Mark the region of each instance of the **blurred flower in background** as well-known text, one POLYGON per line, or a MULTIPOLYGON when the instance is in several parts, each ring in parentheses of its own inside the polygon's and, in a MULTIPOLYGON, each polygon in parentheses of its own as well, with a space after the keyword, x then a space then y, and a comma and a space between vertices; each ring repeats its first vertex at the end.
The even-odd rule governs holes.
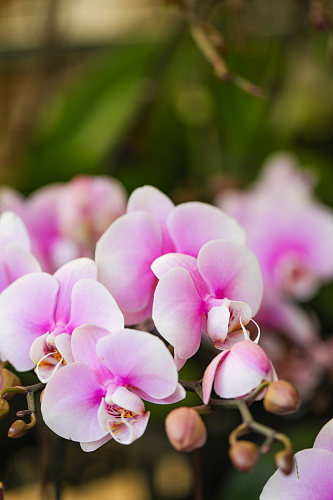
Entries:
POLYGON ((125 190, 119 182, 114 179, 103 177, 80 176, 65 184, 55 184, 39 189, 26 199, 18 193, 7 187, 0 189, 0 209, 13 211, 20 215, 28 229, 32 244, 32 249, 41 264, 44 271, 54 272, 62 265, 69 261, 78 257, 93 257, 96 243, 102 234, 113 221, 125 212, 126 202, 125 190))
POLYGON ((323 368, 327 368, 322 352, 323 348, 319 332, 320 328, 319 321, 312 315, 305 312, 297 303, 311 299, 323 283, 333 278, 333 212, 314 198, 313 191, 315 182, 310 172, 302 169, 297 165, 296 157, 286 153, 277 153, 267 161, 257 182, 247 191, 230 190, 222 193, 217 199, 217 204, 240 222, 246 230, 248 245, 258 257, 264 278, 264 298, 257 319, 266 330, 263 336, 263 344, 271 354, 280 376, 294 381, 304 396, 309 397, 323 374, 323 368), (286 338, 288 342, 282 342, 279 333, 286 338))

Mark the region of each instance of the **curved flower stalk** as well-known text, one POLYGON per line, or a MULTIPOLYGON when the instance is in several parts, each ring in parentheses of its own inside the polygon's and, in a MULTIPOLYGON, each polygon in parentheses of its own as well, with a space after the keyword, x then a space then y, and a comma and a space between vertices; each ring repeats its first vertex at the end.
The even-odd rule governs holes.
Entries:
POLYGON ((96 281, 97 270, 94 262, 86 257, 72 261, 64 265, 53 275, 45 273, 32 273, 19 278, 0 294, 0 348, 3 358, 9 361, 19 371, 31 370, 38 363, 38 373, 41 380, 47 381, 57 365, 72 361, 70 342, 70 337, 73 331, 79 326, 87 323, 91 323, 112 330, 121 329, 124 324, 122 314, 110 293, 101 284, 96 281))
POLYGON ((171 253, 162 256, 153 262, 152 269, 159 280, 155 292, 153 306, 153 320, 159 332, 174 348, 178 366, 181 367, 187 359, 194 355, 200 345, 202 330, 212 340, 217 348, 222 349, 228 346, 226 342, 228 333, 238 330, 256 314, 259 308, 263 292, 262 277, 257 259, 253 253, 243 245, 221 240, 213 240, 203 245, 196 258, 178 253, 171 253))
POLYGON ((155 276, 151 269, 151 265, 157 258, 166 253, 175 252, 197 257, 200 249, 204 244, 213 239, 221 239, 243 244, 245 240, 244 231, 238 223, 219 209, 204 203, 194 202, 184 203, 175 207, 169 198, 155 188, 148 186, 134 190, 129 199, 127 213, 114 222, 101 237, 96 246, 96 260, 99 271, 99 279, 111 292, 124 314, 126 324, 133 324, 138 323, 150 317, 154 292, 157 281, 155 276))
POLYGON ((125 191, 121 184, 114 179, 102 176, 98 177, 82 175, 75 178, 66 184, 53 184, 36 191, 26 199, 11 190, 4 188, 0 191, 0 208, 12 210, 22 217, 28 229, 32 243, 32 251, 37 257, 45 271, 52 273, 66 262, 79 257, 92 257, 97 240, 112 222, 126 211, 126 196, 125 191))
POLYGON ((333 418, 320 431, 315 441, 312 449, 305 449, 295 454, 294 459, 293 468, 289 476, 284 475, 279 468, 273 475, 266 484, 260 496, 260 500, 303 500, 307 498, 325 500, 331 500, 332 496, 333 484, 333 418))
POLYGON ((161 340, 146 332, 127 329, 110 333, 104 329, 95 326, 87 325, 73 331, 72 340, 73 363, 65 367, 52 377, 46 387, 42 402, 42 414, 46 424, 57 434, 67 439, 81 442, 81 447, 86 451, 93 451, 112 438, 123 444, 130 444, 144 433, 150 414, 145 411, 142 399, 156 403, 163 404, 178 401, 185 397, 185 391, 178 383, 177 370, 170 353, 161 340))
POLYGON ((41 271, 40 266, 35 257, 30 252, 30 239, 26 228, 20 217, 12 212, 6 211, 0 217, 0 293, 18 278, 26 274, 41 271))

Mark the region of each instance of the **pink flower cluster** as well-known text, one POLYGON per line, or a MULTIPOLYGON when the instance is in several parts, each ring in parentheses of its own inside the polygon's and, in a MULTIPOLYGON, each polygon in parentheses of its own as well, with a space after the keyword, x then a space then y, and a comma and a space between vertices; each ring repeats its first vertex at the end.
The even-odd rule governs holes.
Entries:
POLYGON ((26 200, 17 192, 4 186, 0 191, 0 212, 7 210, 12 211, 19 215, 25 224, 30 235, 32 250, 44 270, 52 273, 67 261, 79 257, 93 257, 96 242, 102 234, 113 221, 125 212, 126 206, 126 192, 119 182, 114 179, 106 177, 92 177, 83 175, 75 178, 67 184, 55 184, 44 187, 34 192, 26 200))
POLYGON ((31 253, 28 233, 18 216, 6 211, 0 220, 0 244, 4 278, 0 302, 0 357, 10 362, 19 371, 34 369, 39 379, 47 384, 42 401, 42 414, 47 425, 60 436, 80 442, 84 450, 93 451, 111 438, 124 444, 130 444, 144 433, 149 418, 143 400, 164 405, 185 398, 185 390, 178 380, 177 370, 198 351, 203 335, 212 352, 212 359, 203 376, 204 401, 209 402, 212 391, 222 398, 243 397, 265 380, 271 381, 276 377, 274 369, 262 348, 251 340, 245 326, 259 310, 263 292, 262 276, 256 256, 246 245, 244 231, 238 223, 219 209, 204 203, 192 202, 174 206, 170 199, 153 187, 148 186, 135 190, 129 198, 126 214, 121 215, 121 205, 109 199, 112 189, 115 199, 119 201, 119 188, 106 179, 79 178, 66 186, 47 188, 27 202, 18 200, 18 211, 23 213, 37 255, 41 260, 41 267, 31 253), (70 237, 75 249, 74 255, 51 275, 48 271, 58 262, 65 259, 66 253, 58 252, 70 237), (155 335, 141 329, 125 328, 152 319, 164 342, 155 335), (109 217, 116 218, 97 241, 95 260, 84 256, 95 242, 109 217), (29 219, 37 205, 41 219, 29 219), (53 234, 53 239, 37 224, 45 224, 53 234), (105 196, 107 205, 102 208, 101 201, 105 196), (87 232, 90 245, 85 246, 87 232), (215 348, 222 352, 214 357, 215 348), (167 346, 175 353, 173 358, 167 346))
POLYGON ((317 321, 296 303, 311 298, 322 283, 331 279, 333 275, 333 212, 313 198, 314 178, 306 171, 299 168, 293 155, 279 153, 272 157, 264 166, 261 176, 251 189, 242 192, 234 190, 221 193, 216 203, 241 223, 246 232, 248 246, 258 257, 263 276, 265 291, 260 311, 257 318, 265 332, 263 343, 278 367, 280 375, 292 380, 304 396, 308 396, 316 385, 323 371, 323 366, 320 361, 321 353, 325 348, 320 341, 317 321), (285 350, 285 337, 290 346, 285 350), (285 336, 282 341, 277 332, 285 336), (274 331, 273 335, 266 334, 274 331))

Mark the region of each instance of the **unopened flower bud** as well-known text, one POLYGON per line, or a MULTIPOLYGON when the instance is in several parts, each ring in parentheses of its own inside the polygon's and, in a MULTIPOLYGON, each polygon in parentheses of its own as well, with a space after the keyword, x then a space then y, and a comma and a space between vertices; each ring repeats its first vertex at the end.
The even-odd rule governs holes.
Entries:
POLYGON ((239 440, 234 443, 229 449, 229 457, 231 461, 235 468, 242 472, 247 472, 251 471, 257 462, 259 457, 259 448, 255 443, 248 441, 243 440, 239 440))
POLYGON ((8 414, 10 410, 10 407, 8 402, 4 399, 0 399, 0 418, 2 418, 8 414))
POLYGON ((288 382, 283 380, 279 380, 271 383, 268 388, 264 398, 264 406, 266 411, 277 414, 287 414, 295 412, 299 408, 300 402, 299 395, 295 387, 288 382))
POLYGON ((22 420, 16 420, 11 426, 8 431, 8 437, 15 439, 19 438, 25 435, 28 429, 27 426, 26 422, 22 420))
MULTIPOLYGON (((5 368, 2 368, 0 372, 0 390, 3 390, 9 387, 11 387, 16 386, 21 384, 21 382, 18 376, 9 370, 5 368)), ((6 393, 3 397, 3 398, 8 400, 15 396, 15 393, 11 392, 12 393, 6 393)))
POLYGON ((204 422, 198 414, 193 408, 185 407, 181 407, 170 412, 166 418, 165 425, 166 433, 171 444, 178 451, 185 452, 189 452, 202 447, 206 443, 207 433, 204 422))
POLYGON ((285 449, 280 451, 275 454, 274 459, 275 465, 281 469, 285 474, 290 474, 291 471, 293 466, 293 456, 291 452, 285 449))

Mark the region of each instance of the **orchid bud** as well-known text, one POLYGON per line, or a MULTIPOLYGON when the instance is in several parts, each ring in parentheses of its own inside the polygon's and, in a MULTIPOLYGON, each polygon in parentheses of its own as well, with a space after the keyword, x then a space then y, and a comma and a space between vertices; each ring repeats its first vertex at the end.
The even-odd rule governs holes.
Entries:
POLYGON ((8 437, 14 439, 16 439, 24 436, 26 433, 28 429, 26 422, 22 420, 16 420, 11 426, 8 431, 8 437))
MULTIPOLYGON (((222 352, 215 357, 208 366, 205 371, 202 384, 203 390, 203 401, 207 405, 213 388, 216 394, 222 398, 238 398, 247 395, 264 381, 271 381, 275 375, 274 369, 270 360, 264 350, 254 342, 247 340, 235 342, 229 349, 222 352)), ((258 398, 262 398, 261 393, 258 398)))
POLYGON ((274 459, 275 465, 281 469, 285 474, 290 474, 291 471, 293 466, 293 456, 291 452, 291 451, 285 449, 280 451, 275 454, 274 459))
MULTIPOLYGON (((12 372, 5 368, 2 368, 0 372, 0 390, 2 390, 6 389, 10 387, 16 386, 21 384, 21 382, 18 376, 12 372)), ((3 398, 8 400, 15 396, 15 393, 7 393, 2 396, 3 398)))
POLYGON ((166 433, 171 444, 178 451, 185 452, 189 452, 202 447, 206 443, 207 433, 206 428, 203 421, 194 408, 182 407, 170 412, 166 418, 165 423, 166 433))
POLYGON ((9 403, 4 399, 0 399, 0 419, 4 417, 8 414, 10 410, 9 403))
POLYGON ((299 395, 295 387, 288 382, 283 380, 279 380, 270 384, 265 395, 264 402, 264 406, 266 411, 277 414, 287 414, 295 412, 299 408, 300 402, 299 395))
POLYGON ((229 449, 229 457, 231 461, 235 468, 242 472, 247 472, 251 471, 257 462, 259 457, 259 448, 255 443, 248 441, 243 440, 239 440, 234 443, 229 449))

